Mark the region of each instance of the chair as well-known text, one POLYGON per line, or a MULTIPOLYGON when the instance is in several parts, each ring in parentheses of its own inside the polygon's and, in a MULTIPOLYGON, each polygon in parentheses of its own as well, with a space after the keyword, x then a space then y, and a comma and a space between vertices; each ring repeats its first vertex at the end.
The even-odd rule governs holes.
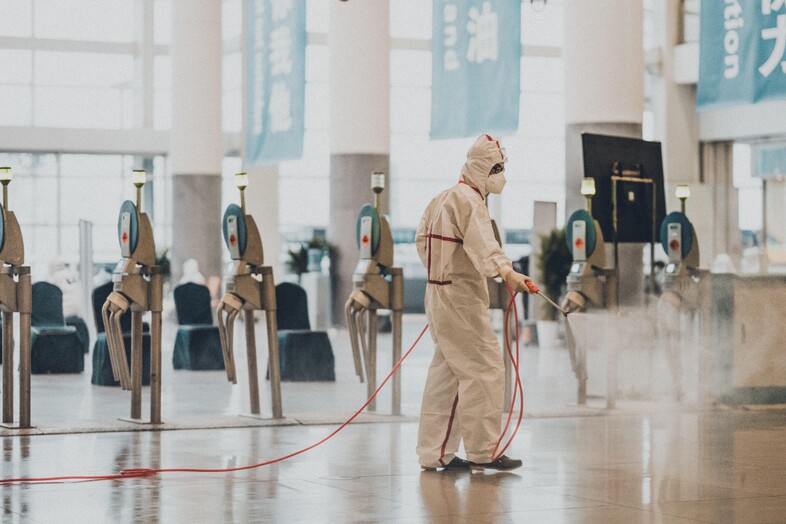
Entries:
MULTIPOLYGON (((95 288, 92 293, 91 298, 97 335, 93 348, 93 367, 91 381, 93 385, 119 386, 121 382, 115 381, 112 371, 108 345, 102 315, 102 307, 113 290, 114 286, 112 281, 95 288)), ((143 385, 150 385, 151 340, 148 323, 143 323, 142 354, 143 360, 142 381, 143 385)), ((129 311, 121 317, 121 326, 123 334, 123 341, 129 366, 131 365, 131 315, 129 311)))
POLYGON ((75 327, 82 343, 83 353, 88 353, 89 351, 90 341, 89 330, 85 321, 81 316, 67 316, 65 319, 65 325, 75 327))
POLYGON ((48 282, 36 282, 32 287, 31 342, 31 373, 35 374, 52 373, 80 373, 84 371, 84 355, 82 341, 75 327, 71 326, 66 326, 63 314, 62 291, 55 285, 48 282))
POLYGON ((334 357, 330 341, 325 331, 312 331, 309 324, 307 295, 304 289, 297 284, 285 282, 276 286, 277 324, 281 374, 281 381, 335 381, 334 357))
POLYGON ((213 316, 211 308, 211 296, 208 286, 195 283, 184 283, 174 288, 174 299, 179 327, 177 331, 173 356, 173 369, 202 370, 221 370, 225 369, 218 327, 213 324, 213 316))

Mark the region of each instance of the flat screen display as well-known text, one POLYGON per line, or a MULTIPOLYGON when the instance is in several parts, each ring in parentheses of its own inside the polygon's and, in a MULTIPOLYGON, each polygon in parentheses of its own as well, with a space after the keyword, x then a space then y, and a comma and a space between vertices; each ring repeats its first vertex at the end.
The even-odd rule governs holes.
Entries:
POLYGON ((599 224, 605 240, 620 243, 647 243, 660 241, 660 225, 666 215, 661 143, 632 138, 584 133, 582 137, 584 176, 595 179, 596 194, 592 198, 592 214, 599 224), (651 179, 653 183, 647 184, 628 179, 651 179), (622 177, 626 180, 618 180, 616 184, 612 183, 612 176, 622 177), (615 197, 617 225, 616 230, 614 226, 615 210, 615 197))

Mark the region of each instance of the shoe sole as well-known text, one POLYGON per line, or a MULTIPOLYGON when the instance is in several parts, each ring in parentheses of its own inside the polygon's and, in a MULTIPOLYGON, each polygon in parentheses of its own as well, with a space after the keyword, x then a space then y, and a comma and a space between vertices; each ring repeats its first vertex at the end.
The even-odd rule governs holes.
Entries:
POLYGON ((463 468, 450 468, 444 467, 440 468, 430 467, 421 466, 421 470, 424 471, 432 472, 441 471, 469 471, 470 469, 469 467, 463 468))
POLYGON ((519 468, 524 464, 511 467, 503 468, 489 467, 481 465, 470 465, 470 470, 475 471, 483 471, 487 470, 496 471, 511 471, 519 468))

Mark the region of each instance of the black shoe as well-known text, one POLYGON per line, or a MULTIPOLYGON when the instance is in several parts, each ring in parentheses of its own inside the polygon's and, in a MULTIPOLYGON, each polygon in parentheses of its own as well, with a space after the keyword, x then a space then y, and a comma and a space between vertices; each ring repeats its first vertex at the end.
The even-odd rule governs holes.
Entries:
POLYGON ((471 470, 482 471, 487 469, 501 471, 508 471, 516 469, 522 466, 522 461, 517 459, 512 459, 504 455, 492 462, 486 463, 481 463, 469 462, 469 466, 471 470))
POLYGON ((470 469, 470 463, 466 460, 460 458, 456 456, 447 464, 443 466, 431 467, 421 466, 422 470, 427 471, 435 471, 438 469, 447 471, 450 470, 457 471, 470 469))

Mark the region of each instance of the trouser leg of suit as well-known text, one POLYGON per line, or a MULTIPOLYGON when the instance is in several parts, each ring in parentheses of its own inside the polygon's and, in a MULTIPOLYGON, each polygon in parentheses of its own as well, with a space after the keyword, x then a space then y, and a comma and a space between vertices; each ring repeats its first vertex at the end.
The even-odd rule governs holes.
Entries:
MULTIPOLYGON (((469 461, 481 463, 491 462, 494 448, 500 435, 502 414, 501 410, 504 393, 504 368, 500 346, 491 328, 488 314, 486 310, 478 315, 470 315, 473 321, 457 319, 453 316, 429 315, 430 330, 435 343, 435 356, 431 366, 422 403, 418 447, 419 460, 422 466, 435 467, 448 462, 458 446, 458 437, 454 434, 457 426, 469 461)), ((459 312, 458 317, 464 316, 459 312)))
POLYGON ((429 369, 421 406, 420 422, 417 451, 421 465, 427 467, 437 467, 446 465, 453 459, 461 441, 461 434, 458 422, 458 397, 459 383, 444 356, 437 341, 435 341, 435 352, 429 369))

